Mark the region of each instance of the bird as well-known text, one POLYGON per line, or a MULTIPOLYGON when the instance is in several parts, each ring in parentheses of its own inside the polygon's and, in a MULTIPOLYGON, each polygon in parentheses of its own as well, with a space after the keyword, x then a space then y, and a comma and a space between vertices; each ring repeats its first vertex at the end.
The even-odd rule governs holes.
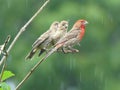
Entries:
POLYGON ((71 30, 62 38, 56 43, 56 46, 62 43, 63 43, 62 48, 62 49, 64 53, 71 52, 78 52, 80 51, 72 47, 78 44, 79 45, 81 44, 79 44, 83 37, 84 36, 86 24, 87 24, 89 23, 85 20, 82 19, 77 21, 76 22, 73 26, 71 30), (64 49, 67 48, 66 50, 64 49))
POLYGON ((54 45, 67 33, 68 27, 68 21, 64 20, 62 20, 58 26, 58 28, 55 33, 51 36, 53 41, 53 45, 54 45))
POLYGON ((57 31, 59 23, 58 21, 54 21, 50 26, 50 28, 40 36, 39 37, 33 44, 32 47, 32 49, 25 58, 27 61, 27 59, 31 59, 38 50, 40 50, 40 54, 42 54, 45 50, 46 52, 46 50, 49 45, 51 40, 52 40, 51 36, 53 32, 54 33, 57 31))
MULTIPOLYGON (((48 49, 52 46, 56 44, 67 32, 68 28, 68 21, 64 20, 62 20, 59 24, 57 30, 55 32, 51 33, 51 37, 50 35, 51 40, 50 38, 48 45, 49 43, 49 47, 46 48, 48 49)), ((38 56, 39 56, 43 53, 40 52, 38 56)), ((45 51, 45 50, 44 49, 44 51, 45 51)), ((47 50, 46 51, 47 53, 47 50)))
POLYGON ((40 48, 40 52, 38 56, 39 56, 44 52, 46 51, 47 53, 47 49, 48 49, 52 46, 56 44, 57 41, 67 33, 68 25, 68 21, 62 20, 64 21, 62 21, 58 24, 56 29, 54 30, 53 28, 51 34, 49 31, 46 36, 46 34, 41 35, 41 37, 34 42, 36 43, 33 43, 32 48, 33 46, 32 52, 29 54, 28 55, 26 58, 27 59, 31 59, 34 51, 36 52, 38 48, 39 50, 40 48), (41 38, 42 38, 45 37, 43 43, 42 44, 38 42, 42 41, 41 40, 41 38))
MULTIPOLYGON (((64 36, 55 44, 53 48, 51 48, 47 54, 43 59, 45 59, 49 56, 56 51, 58 50, 56 49, 63 48, 67 48, 73 51, 78 52, 80 51, 71 47, 75 46, 73 45, 79 44, 83 37, 85 33, 85 28, 87 23, 88 25, 88 21, 87 21, 83 19, 79 19, 81 20, 77 20, 70 31, 66 32, 68 33, 64 35, 66 36, 64 36)), ((64 49, 63 50, 64 52, 64 49)))

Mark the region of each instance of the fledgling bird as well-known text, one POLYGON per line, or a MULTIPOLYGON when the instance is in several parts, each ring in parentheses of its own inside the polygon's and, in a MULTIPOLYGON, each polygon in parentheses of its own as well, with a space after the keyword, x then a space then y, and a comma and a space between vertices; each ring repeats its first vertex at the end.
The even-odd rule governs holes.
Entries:
POLYGON ((59 23, 58 21, 54 21, 51 25, 49 29, 44 33, 34 42, 32 46, 32 51, 31 49, 30 54, 29 52, 25 59, 28 60, 26 59, 31 59, 37 51, 38 50, 40 50, 40 54, 42 54, 45 50, 46 52, 46 50, 48 47, 52 39, 51 37, 53 33, 55 33, 57 31, 59 23))
POLYGON ((30 59, 33 57, 31 57, 34 50, 36 51, 34 52, 38 51, 36 50, 36 46, 38 49, 41 49, 39 55, 37 56, 39 56, 44 52, 48 50, 46 49, 48 49, 52 46, 56 44, 57 41, 67 33, 68 25, 68 21, 63 20, 63 21, 60 22, 55 30, 50 33, 46 35, 45 36, 46 39, 43 41, 43 44, 39 43, 41 40, 41 39, 44 35, 39 38, 37 39, 39 40, 35 40, 37 41, 33 44, 33 48, 35 48, 35 49, 32 49, 32 51, 26 58, 26 59, 30 59), (42 44, 42 48, 41 46, 42 44))
POLYGON ((47 51, 50 47, 54 45, 67 33, 68 25, 68 21, 62 20, 64 21, 61 21, 58 25, 58 27, 56 31, 51 33, 50 36, 49 42, 48 43, 48 47, 47 45, 46 50, 42 51, 41 53, 41 50, 38 56, 40 56, 43 52, 47 51))
POLYGON ((53 45, 54 45, 67 33, 68 27, 68 21, 63 20, 63 22, 62 20, 58 26, 58 28, 55 33, 51 36, 53 41, 53 45))
MULTIPOLYGON (((88 22, 85 20, 79 20, 77 21, 76 21, 71 30, 63 37, 54 45, 54 48, 50 49, 50 50, 46 56, 45 55, 44 60, 46 58, 53 53, 58 49, 62 47, 63 48, 67 48, 73 51, 78 52, 80 51, 76 49, 73 49, 72 47, 77 44, 81 41, 83 37, 85 32, 85 27, 87 26, 85 26, 88 22)), ((63 50, 64 52, 64 49, 63 50)))

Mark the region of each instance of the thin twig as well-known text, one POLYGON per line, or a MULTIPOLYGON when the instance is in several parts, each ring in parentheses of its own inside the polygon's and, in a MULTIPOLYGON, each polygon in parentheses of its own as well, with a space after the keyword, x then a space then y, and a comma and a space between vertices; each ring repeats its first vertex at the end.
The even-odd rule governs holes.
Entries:
POLYGON ((35 63, 35 67, 34 65, 33 67, 23 79, 17 86, 15 90, 19 90, 18 89, 30 76, 31 74, 32 76, 32 74, 42 62, 46 60, 51 54, 55 52, 58 48, 51 48, 47 54, 36 64, 35 63))
POLYGON ((17 86, 15 90, 18 90, 23 83, 28 79, 37 68, 41 63, 47 59, 50 55, 56 51, 56 49, 52 48, 55 49, 49 52, 49 53, 44 56, 46 57, 43 57, 40 61, 35 64, 35 66, 33 66, 33 67, 26 75, 23 79, 17 86))
MULTIPOLYGON (((50 0, 47 0, 40 8, 29 20, 19 31, 18 33, 12 42, 7 51, 9 53, 12 48, 13 47, 15 43, 23 32, 25 31, 27 26, 31 23, 36 16, 40 13, 50 0)), ((5 56, 1 59, 0 63, 0 67, 1 65, 4 61, 5 60, 5 56)))
POLYGON ((2 82, 2 78, 5 70, 6 64, 7 56, 6 54, 4 62, 0 75, 0 82, 2 82))
POLYGON ((8 56, 8 54, 6 50, 6 47, 11 38, 11 37, 12 36, 8 35, 3 45, 2 51, 5 58, 4 63, 2 67, 2 69, 0 75, 0 82, 2 82, 2 76, 3 76, 6 65, 6 61, 8 56))
POLYGON ((18 90, 23 83, 28 79, 37 68, 44 60, 46 60, 47 57, 43 57, 37 64, 36 63, 34 67, 33 65, 33 67, 27 74, 24 78, 17 86, 15 90, 18 90))

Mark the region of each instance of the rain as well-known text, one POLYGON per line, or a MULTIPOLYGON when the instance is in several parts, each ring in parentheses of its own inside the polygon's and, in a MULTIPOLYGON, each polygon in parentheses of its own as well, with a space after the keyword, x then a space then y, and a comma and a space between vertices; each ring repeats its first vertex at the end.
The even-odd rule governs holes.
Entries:
MULTIPOLYGON (((119 10, 119 6, 120 0, 110 0, 109 2, 104 0, 91 0, 93 1, 85 0, 50 0, 37 16, 33 19, 31 23, 26 27, 24 32, 22 32, 10 51, 7 56, 1 53, 0 56, 0 63, 3 57, 6 57, 6 60, 0 66, 0 89, 6 88, 10 88, 11 90, 15 90, 18 84, 24 79, 27 74, 29 76, 20 87, 19 90, 78 90, 120 90, 120 54, 119 56, 120 48, 120 34, 119 36, 120 30, 120 25, 119 27, 120 20, 119 18, 120 14, 119 10), (52 48, 56 45, 51 46, 40 56, 38 56, 40 49, 34 55, 31 60, 25 60, 25 58, 30 51, 32 50, 32 46, 35 41, 40 36, 49 29, 50 25, 55 21, 60 21, 65 20, 69 22, 68 27, 68 33, 76 21, 83 19, 89 22, 85 26, 85 33, 83 37, 80 42, 80 46, 76 45, 72 46, 80 51, 78 52, 72 53, 67 53, 56 51, 52 54, 45 60, 38 65, 37 68, 33 69, 37 64, 49 51, 52 48), (9 71, 12 73, 5 75, 4 71, 9 71), (12 76, 13 73, 16 76, 12 76)), ((0 18, 0 45, 3 45, 5 38, 9 35, 11 35, 11 39, 6 46, 6 52, 20 30, 46 1, 47 0, 19 0, 21 1, 13 0, 0 0, 0 11, 1 9, 0 18)))

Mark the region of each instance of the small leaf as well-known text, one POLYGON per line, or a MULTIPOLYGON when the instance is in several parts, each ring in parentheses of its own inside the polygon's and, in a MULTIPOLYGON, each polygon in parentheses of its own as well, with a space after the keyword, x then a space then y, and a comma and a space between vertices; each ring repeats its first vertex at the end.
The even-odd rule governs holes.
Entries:
POLYGON ((2 78, 2 82, 3 81, 11 77, 15 76, 15 74, 14 74, 10 71, 4 71, 2 78))
POLYGON ((3 82, 2 84, 1 82, 1 86, 0 90, 11 90, 9 85, 3 82))

